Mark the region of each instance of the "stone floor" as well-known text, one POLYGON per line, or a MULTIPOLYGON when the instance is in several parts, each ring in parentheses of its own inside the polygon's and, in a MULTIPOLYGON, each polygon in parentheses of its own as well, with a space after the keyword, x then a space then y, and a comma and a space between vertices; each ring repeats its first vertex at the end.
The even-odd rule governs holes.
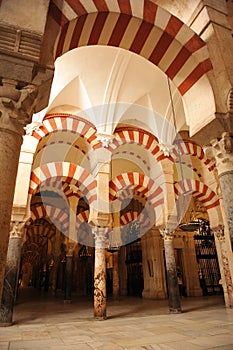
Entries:
POLYGON ((93 349, 110 350, 114 349, 135 350, 143 349, 152 350, 170 350, 175 349, 186 350, 212 349, 217 350, 233 350, 233 309, 225 309, 223 300, 221 296, 197 298, 188 298, 182 299, 182 314, 169 314, 167 301, 155 301, 136 298, 123 298, 118 301, 108 301, 108 319, 104 321, 94 321, 93 316, 92 301, 74 296, 72 304, 64 304, 61 295, 54 299, 47 293, 39 293, 32 289, 20 290, 18 301, 14 313, 14 326, 0 328, 0 350, 7 350, 88 350, 93 349))

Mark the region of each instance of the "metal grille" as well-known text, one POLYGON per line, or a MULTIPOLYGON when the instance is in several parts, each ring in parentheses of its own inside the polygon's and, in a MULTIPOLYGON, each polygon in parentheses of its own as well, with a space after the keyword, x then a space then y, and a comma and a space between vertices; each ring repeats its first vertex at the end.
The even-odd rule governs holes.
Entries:
POLYGON ((126 246, 126 260, 125 262, 127 266, 127 273, 128 277, 127 282, 128 295, 131 296, 137 296, 141 297, 144 285, 143 277, 142 264, 142 250, 141 243, 140 239, 126 246))
POLYGON ((210 234, 208 235, 203 235, 199 234, 194 236, 196 255, 199 268, 199 272, 200 284, 203 291, 203 295, 213 295, 222 293, 222 288, 219 283, 220 277, 221 279, 220 273, 215 244, 214 240, 214 236, 210 234))

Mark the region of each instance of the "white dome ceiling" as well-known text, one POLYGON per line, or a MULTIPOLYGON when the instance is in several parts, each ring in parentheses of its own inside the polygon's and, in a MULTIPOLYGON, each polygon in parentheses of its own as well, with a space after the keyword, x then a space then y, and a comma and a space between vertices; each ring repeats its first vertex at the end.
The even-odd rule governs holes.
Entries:
MULTIPOLYGON (((61 112, 74 113, 85 118, 95 125, 98 133, 112 134, 118 124, 127 124, 144 128, 156 135, 161 142, 172 143, 174 137, 173 118, 167 77, 159 68, 140 56, 128 51, 119 48, 102 46, 88 46, 72 50, 57 59, 55 65, 55 73, 48 107, 46 113, 61 112)), ((182 98, 175 86, 170 81, 175 110, 176 120, 178 130, 187 129, 184 112, 182 98)))

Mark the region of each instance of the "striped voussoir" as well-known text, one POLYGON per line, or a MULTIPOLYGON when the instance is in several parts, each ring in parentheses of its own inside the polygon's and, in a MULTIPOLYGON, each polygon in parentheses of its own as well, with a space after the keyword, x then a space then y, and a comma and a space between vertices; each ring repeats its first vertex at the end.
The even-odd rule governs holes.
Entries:
POLYGON ((90 145, 95 149, 96 148, 101 147, 101 142, 97 139, 96 134, 96 129, 94 125, 88 121, 80 117, 74 115, 63 113, 57 113, 51 114, 46 115, 43 121, 43 125, 39 127, 40 131, 33 131, 32 136, 38 140, 38 144, 42 138, 53 132, 63 131, 61 132, 68 131, 77 134, 85 138, 90 145))
POLYGON ((42 197, 43 197, 43 192, 46 191, 54 192, 59 196, 62 198, 64 197, 63 183, 61 180, 61 178, 49 178, 44 181, 40 183, 40 185, 36 188, 36 192, 39 193, 39 191, 42 197))
POLYGON ((89 210, 86 210, 82 212, 77 215, 76 220, 76 230, 77 232, 81 224, 85 222, 87 223, 89 218, 89 210))
POLYGON ((138 173, 134 172, 127 172, 129 173, 124 173, 118 176, 110 182, 109 189, 109 196, 112 201, 117 198, 117 193, 128 188, 134 189, 136 191, 142 196, 143 196, 150 202, 154 209, 155 209, 164 203, 163 192, 162 188, 156 185, 154 181, 150 178, 143 174, 138 173))
POLYGON ((43 204, 39 206, 32 208, 31 212, 31 216, 29 220, 27 222, 24 228, 28 228, 35 220, 43 218, 49 218, 49 219, 52 223, 55 222, 59 224, 63 231, 68 229, 69 223, 69 217, 67 213, 63 210, 59 208, 52 206, 43 204))
POLYGON ((219 199, 217 194, 210 188, 205 184, 197 180, 189 179, 185 179, 184 181, 180 181, 175 184, 174 186, 175 194, 178 196, 183 194, 187 192, 193 193, 193 197, 197 198, 204 206, 206 210, 219 206, 219 199))
POLYGON ((206 157, 206 156, 201 146, 191 141, 187 140, 183 140, 176 143, 178 150, 174 149, 174 154, 175 158, 179 160, 179 155, 188 155, 195 156, 202 161, 204 166, 207 167, 208 170, 211 171, 215 168, 215 162, 212 160, 206 157))
POLYGON ((29 194, 32 195, 40 184, 50 178, 58 178, 65 182, 69 183, 73 185, 83 194, 81 195, 86 197, 89 205, 97 198, 96 191, 96 181, 90 173, 82 167, 72 163, 64 162, 51 162, 38 167, 32 171, 31 176, 29 190, 29 194))
POLYGON ((165 158, 167 158, 166 157, 162 151, 161 151, 159 146, 157 137, 147 131, 138 128, 130 127, 126 127, 118 129, 114 132, 114 138, 108 149, 112 152, 122 145, 127 144, 141 145, 142 146, 146 149, 155 157, 157 161, 159 161, 165 158))
POLYGON ((169 76, 183 96, 204 74, 212 69, 212 66, 206 44, 200 37, 179 19, 154 3, 149 0, 140 1, 124 0, 65 0, 61 2, 58 0, 53 0, 50 9, 50 14, 61 28, 54 49, 54 54, 55 58, 77 47, 92 45, 101 45, 119 47, 130 51, 142 56, 157 66, 169 76))
POLYGON ((143 212, 133 211, 135 212, 128 212, 122 215, 121 214, 120 221, 121 226, 127 225, 127 224, 131 222, 136 221, 140 224, 141 227, 146 227, 150 225, 150 221, 149 217, 144 214, 143 212))
POLYGON ((30 225, 27 229, 26 233, 27 241, 32 242, 40 242, 41 239, 42 241, 42 245, 44 245, 46 240, 46 238, 51 239, 55 234, 55 230, 51 223, 46 220, 44 220, 43 223, 43 225, 30 225))

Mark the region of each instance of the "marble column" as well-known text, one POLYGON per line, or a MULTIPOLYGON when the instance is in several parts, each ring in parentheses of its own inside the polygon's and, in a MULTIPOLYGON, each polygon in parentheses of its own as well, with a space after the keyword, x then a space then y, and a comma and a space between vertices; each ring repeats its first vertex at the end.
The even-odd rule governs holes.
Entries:
POLYGON ((233 247, 233 191, 229 189, 233 189, 233 134, 229 133, 230 132, 226 132, 222 134, 222 138, 213 140, 211 142, 212 147, 206 147, 205 151, 207 155, 215 159, 217 171, 223 199, 225 213, 230 236, 232 249, 233 247))
POLYGON ((98 227, 94 227, 93 232, 95 240, 95 253, 94 276, 94 317, 98 320, 102 320, 106 319, 106 266, 105 249, 107 228, 98 227))
POLYGON ((18 273, 21 255, 21 242, 23 230, 24 223, 14 222, 12 225, 12 229, 10 233, 10 237, 8 247, 6 264, 5 269, 5 273, 3 289, 1 302, 0 313, 0 326, 7 326, 12 325, 13 313, 15 298, 17 291, 18 273))
POLYGON ((1 238, 0 243, 0 298, 1 298, 3 286, 5 267, 7 252, 10 227, 11 215, 18 164, 23 135, 24 131, 23 127, 31 121, 31 116, 33 112, 33 108, 36 101, 37 89, 33 86, 27 86, 21 89, 17 85, 17 81, 2 79, 2 84, 0 87, 0 165, 1 163, 0 172, 0 234, 1 238))
POLYGON ((119 264, 118 251, 114 252, 113 253, 113 272, 113 298, 114 300, 118 300, 119 298, 119 264))
POLYGON ((174 239, 173 233, 169 232, 169 230, 163 229, 165 230, 160 230, 160 232, 164 240, 165 259, 167 276, 168 297, 169 299, 169 309, 170 313, 181 313, 181 304, 179 291, 177 275, 177 271, 174 252, 173 241, 173 237, 174 239))
POLYGON ((72 286, 73 268, 73 253, 75 245, 76 244, 72 242, 67 244, 66 262, 65 273, 65 288, 64 303, 71 303, 72 301, 71 294, 72 290, 72 286))
POLYGON ((219 242, 220 249, 222 258, 222 266, 224 274, 225 282, 223 285, 223 290, 225 285, 226 287, 224 291, 225 305, 228 307, 233 308, 233 284, 229 265, 229 261, 228 256, 226 243, 224 231, 224 227, 221 225, 217 226, 219 227, 212 228, 212 230, 217 238, 219 242))

